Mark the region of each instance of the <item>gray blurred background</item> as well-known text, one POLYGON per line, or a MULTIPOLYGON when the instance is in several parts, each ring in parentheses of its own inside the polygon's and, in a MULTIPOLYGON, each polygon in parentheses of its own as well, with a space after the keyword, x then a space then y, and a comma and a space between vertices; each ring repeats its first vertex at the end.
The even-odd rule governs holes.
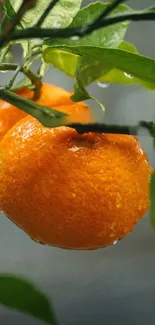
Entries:
MULTIPOLYGON (((113 247, 92 251, 70 251, 54 248, 39 245, 31 240, 19 229, 5 217, 1 214, 0 221, 0 272, 8 272, 25 276, 45 291, 53 303, 61 325, 81 325, 85 324, 94 325, 155 325, 155 235, 149 223, 148 215, 138 224, 133 233, 113 247)), ((96 85, 92 85, 91 91, 107 108, 106 121, 110 123, 135 123, 140 119, 155 119, 155 93, 147 91, 137 86, 129 86, 113 85, 106 89, 100 88, 96 85)), ((155 22, 150 22, 132 23, 126 36, 126 40, 133 42, 141 53, 155 58, 155 22)), ((10 311, 4 308, 0 308, 0 324, 5 325, 41 325, 42 323, 27 316, 10 311)), ((45 80, 71 90, 74 81, 53 68, 46 76, 45 80)), ((153 166, 155 155, 150 137, 144 133, 139 138, 153 166)), ((143 8, 154 4, 154 0, 132 0, 127 3, 134 8, 143 8)), ((5 81, 6 75, 0 75, 1 81, 5 81)), ((94 109, 98 109, 93 101, 92 105, 94 109)), ((83 1, 85 5, 89 1, 83 1)))

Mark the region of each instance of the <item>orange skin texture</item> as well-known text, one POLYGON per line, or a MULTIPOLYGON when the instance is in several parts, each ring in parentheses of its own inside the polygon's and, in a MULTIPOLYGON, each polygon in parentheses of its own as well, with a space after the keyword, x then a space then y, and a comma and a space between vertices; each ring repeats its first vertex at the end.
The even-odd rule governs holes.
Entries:
POLYGON ((149 206, 149 196, 148 192, 149 180, 152 171, 146 155, 136 137, 125 135, 88 133, 83 135, 78 134, 74 129, 66 127, 58 127, 53 129, 45 128, 33 117, 28 116, 19 122, 5 135, 0 144, 0 198, 1 208, 8 217, 34 240, 40 243, 70 249, 95 249, 111 245, 115 240, 120 239, 133 230, 135 224, 143 217, 149 206))
MULTIPOLYGON (((72 102, 70 98, 71 93, 61 88, 54 85, 43 83, 41 90, 40 98, 36 102, 41 105, 56 109, 63 112, 70 114, 72 113, 74 108, 74 113, 67 122, 81 122, 86 123, 94 121, 90 111, 87 105, 81 102, 77 103, 72 102)), ((5 101, 0 99, 0 141, 11 127, 15 124, 20 120, 28 115, 24 112, 16 107, 5 101)), ((32 100, 34 92, 26 88, 24 88, 16 92, 20 96, 32 100)))

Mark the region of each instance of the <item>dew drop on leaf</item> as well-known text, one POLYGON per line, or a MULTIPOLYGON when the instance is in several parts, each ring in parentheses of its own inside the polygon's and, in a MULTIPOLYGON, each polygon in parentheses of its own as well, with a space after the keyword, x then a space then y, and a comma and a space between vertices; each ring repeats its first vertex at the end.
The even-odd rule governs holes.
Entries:
POLYGON ((101 88, 107 88, 111 85, 109 83, 101 82, 97 82, 97 85, 101 88))
POLYGON ((134 77, 129 74, 125 72, 124 73, 124 74, 127 78, 132 79, 134 79, 132 78, 134 77))
POLYGON ((71 40, 75 41, 80 39, 79 36, 74 36, 70 37, 71 40))

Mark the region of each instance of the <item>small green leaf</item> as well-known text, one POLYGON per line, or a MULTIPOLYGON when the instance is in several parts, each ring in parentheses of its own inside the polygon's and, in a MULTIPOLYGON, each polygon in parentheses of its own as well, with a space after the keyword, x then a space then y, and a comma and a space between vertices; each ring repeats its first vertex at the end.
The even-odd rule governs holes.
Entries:
POLYGON ((91 97, 83 86, 83 85, 80 79, 78 71, 77 72, 76 79, 74 85, 74 93, 71 97, 72 100, 76 102, 83 100, 91 99, 91 97))
POLYGON ((83 83, 80 77, 80 70, 81 69, 77 68, 76 75, 76 77, 74 85, 74 93, 71 97, 72 100, 76 102, 78 102, 84 100, 91 99, 95 101, 100 107, 103 113, 105 110, 105 109, 103 105, 93 96, 90 95, 85 88, 84 89, 83 83))
POLYGON ((45 295, 36 287, 25 279, 11 275, 1 274, 0 277, 0 304, 5 306, 19 311, 28 314, 46 322, 47 323, 52 325, 56 325, 58 324, 53 310, 50 306, 49 302, 45 295))
MULTIPOLYGON (((149 89, 155 89, 155 60, 151 59, 147 57, 119 49, 113 49, 96 47, 88 46, 67 46, 63 45, 65 46, 60 46, 60 49, 66 51, 73 53, 77 55, 85 56, 90 56, 97 60, 101 60, 104 66, 108 66, 108 65, 119 70, 123 71, 123 73, 130 74, 130 78, 135 77, 141 80, 146 83, 149 89)), ((51 48, 46 48, 43 53, 45 62, 50 62, 50 54, 51 48)))
POLYGON ((68 121, 68 115, 48 107, 39 105, 32 101, 21 97, 12 92, 8 90, 1 89, 0 92, 0 98, 8 102, 34 117, 40 121, 45 127, 55 127, 63 125, 66 125, 68 121))
MULTIPOLYGON (((58 28, 62 27, 62 28, 66 27, 71 24, 72 20, 77 13, 80 8, 82 0, 62 0, 57 3, 48 15, 44 22, 42 26, 45 27, 53 27, 58 28)), ((37 0, 36 5, 31 9, 27 11, 22 20, 22 24, 23 23, 25 27, 30 27, 35 25, 51 1, 52 0, 37 0)), ((22 0, 10 0, 12 4, 16 11, 18 9, 22 2, 22 0)))
POLYGON ((155 174, 154 172, 151 178, 150 187, 150 213, 151 223, 154 229, 155 229, 155 174))

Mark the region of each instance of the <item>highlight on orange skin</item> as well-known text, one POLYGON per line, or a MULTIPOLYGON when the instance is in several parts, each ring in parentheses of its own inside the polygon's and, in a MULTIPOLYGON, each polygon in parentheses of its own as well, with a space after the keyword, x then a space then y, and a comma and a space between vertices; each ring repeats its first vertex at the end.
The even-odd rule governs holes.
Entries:
POLYGON ((62 127, 51 129, 43 127, 36 119, 29 116, 20 121, 5 135, 0 144, 0 198, 1 208, 8 217, 34 240, 43 244, 52 245, 69 249, 94 249, 107 246, 131 232, 138 221, 143 217, 149 206, 149 180, 152 171, 146 155, 135 137, 126 135, 106 134, 97 134, 91 133, 80 135, 72 128, 62 127))

